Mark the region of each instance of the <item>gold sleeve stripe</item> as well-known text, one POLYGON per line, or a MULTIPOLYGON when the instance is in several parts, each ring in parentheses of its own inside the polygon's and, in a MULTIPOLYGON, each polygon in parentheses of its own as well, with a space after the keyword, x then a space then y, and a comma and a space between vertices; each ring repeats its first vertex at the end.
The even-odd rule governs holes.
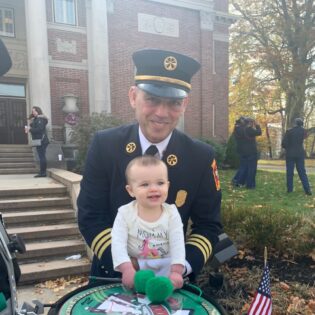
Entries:
POLYGON ((208 259, 210 256, 210 251, 208 247, 206 246, 204 242, 203 242, 197 238, 189 238, 188 241, 191 244, 197 244, 197 243, 201 246, 202 246, 203 249, 206 255, 206 259, 208 259))
POLYGON ((110 240, 106 242, 101 248, 97 255, 97 256, 100 260, 105 250, 110 246, 111 242, 111 240, 110 240))
POLYGON ((197 246, 200 250, 200 246, 202 246, 203 250, 202 249, 203 254, 204 252, 205 260, 208 260, 212 252, 212 246, 209 240, 203 236, 198 234, 193 234, 188 238, 187 243, 197 246), (198 244, 199 246, 196 245, 198 244))
POLYGON ((109 234, 105 236, 100 240, 99 241, 95 247, 94 252, 97 256, 98 254, 98 252, 100 248, 103 244, 109 240, 111 241, 111 234, 109 234))
POLYGON ((94 239, 91 245, 91 248, 93 252, 95 251, 95 247, 98 242, 104 235, 109 234, 110 234, 111 230, 111 228, 108 228, 104 230, 97 235, 94 239))
POLYGON ((199 248, 203 255, 204 260, 205 262, 203 263, 206 263, 207 259, 207 257, 206 253, 203 248, 204 247, 202 247, 198 244, 190 242, 186 242, 186 244, 189 244, 199 248))

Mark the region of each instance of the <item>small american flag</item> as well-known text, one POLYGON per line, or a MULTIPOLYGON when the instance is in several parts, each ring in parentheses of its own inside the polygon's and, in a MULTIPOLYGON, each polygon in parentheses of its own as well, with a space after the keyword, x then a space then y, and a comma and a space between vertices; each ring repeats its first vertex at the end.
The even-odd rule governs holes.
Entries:
POLYGON ((271 315, 272 311, 272 303, 270 287, 270 281, 269 268, 267 264, 265 264, 265 266, 262 278, 258 289, 256 293, 253 301, 249 309, 248 314, 249 315, 271 315))

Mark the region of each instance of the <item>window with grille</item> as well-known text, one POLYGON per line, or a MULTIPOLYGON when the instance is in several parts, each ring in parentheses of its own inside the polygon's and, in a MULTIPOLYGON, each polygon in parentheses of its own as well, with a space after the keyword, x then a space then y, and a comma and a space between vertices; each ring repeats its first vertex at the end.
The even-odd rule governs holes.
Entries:
POLYGON ((53 1, 54 5, 54 21, 57 23, 61 23, 65 24, 76 25, 76 9, 75 0, 55 0, 53 1))
POLYGON ((3 36, 13 37, 15 36, 14 19, 14 13, 13 9, 7 8, 1 8, 0 6, 0 35, 3 36))

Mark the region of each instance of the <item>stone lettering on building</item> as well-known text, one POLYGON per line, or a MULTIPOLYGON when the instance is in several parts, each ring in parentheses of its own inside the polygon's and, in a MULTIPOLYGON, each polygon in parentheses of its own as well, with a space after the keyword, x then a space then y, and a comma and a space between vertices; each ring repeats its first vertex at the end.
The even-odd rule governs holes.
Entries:
POLYGON ((179 37, 179 21, 175 19, 173 19, 157 16, 147 14, 139 13, 138 14, 138 31, 141 32, 149 33, 158 35, 174 37, 179 37))
POLYGON ((57 51, 60 53, 69 53, 75 55, 76 55, 77 51, 77 47, 76 42, 75 40, 68 41, 57 38, 56 41, 57 47, 57 51))
POLYGON ((12 49, 13 50, 9 49, 9 53, 11 57, 12 61, 12 70, 21 72, 19 71, 25 72, 27 69, 27 56, 25 51, 16 50, 12 49))

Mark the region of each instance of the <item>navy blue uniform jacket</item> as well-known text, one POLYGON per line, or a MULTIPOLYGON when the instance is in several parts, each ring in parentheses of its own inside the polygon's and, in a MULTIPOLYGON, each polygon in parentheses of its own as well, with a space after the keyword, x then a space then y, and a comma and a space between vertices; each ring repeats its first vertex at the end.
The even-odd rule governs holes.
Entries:
MULTIPOLYGON (((94 253, 91 274, 96 276, 111 277, 116 275, 113 269, 111 253, 111 230, 118 208, 132 200, 125 188, 125 168, 132 159, 142 154, 138 133, 139 124, 135 124, 104 130, 96 133, 89 148, 78 201, 78 221, 80 230, 88 245, 94 253)), ((192 267, 194 275, 197 275, 212 254, 212 249, 217 242, 221 230, 220 215, 221 193, 213 151, 210 146, 200 141, 192 139, 178 130, 174 130, 167 148, 163 155, 163 159, 168 167, 170 186, 167 202, 177 206, 184 225, 184 232, 186 232, 190 218, 192 223, 186 238, 186 258, 192 267)))

